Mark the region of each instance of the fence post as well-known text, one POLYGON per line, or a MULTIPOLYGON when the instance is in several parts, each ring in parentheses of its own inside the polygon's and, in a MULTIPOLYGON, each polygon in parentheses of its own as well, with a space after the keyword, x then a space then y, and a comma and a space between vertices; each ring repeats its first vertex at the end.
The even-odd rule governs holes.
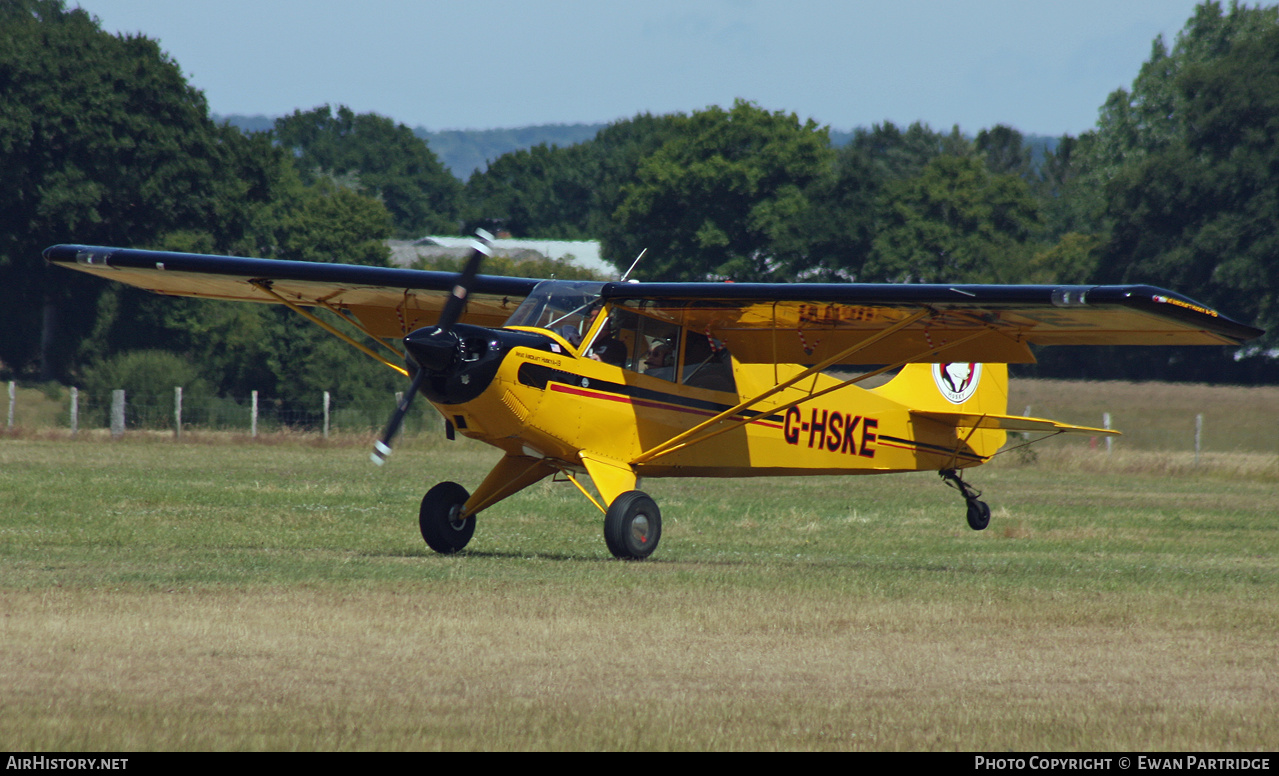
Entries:
MULTIPOLYGON (((1104 427, 1107 431, 1111 429, 1111 417, 1109 412, 1103 414, 1104 427)), ((1112 445, 1113 437, 1110 435, 1106 435, 1106 449, 1108 456, 1112 451, 1112 445)))
POLYGON ((110 424, 111 434, 113 439, 120 439, 123 435, 125 428, 125 391, 122 389, 116 389, 112 391, 112 399, 110 415, 110 424))
POLYGON ((77 435, 78 429, 78 388, 73 386, 70 390, 70 425, 71 435, 73 438, 77 435))
POLYGON ((11 430, 14 424, 16 397, 16 382, 11 380, 8 384, 8 405, 7 428, 11 430))
POLYGON ((174 388, 174 436, 175 440, 181 440, 182 424, 182 387, 179 386, 174 388))
POLYGON ((323 424, 323 436, 326 440, 329 436, 330 420, 330 393, 326 390, 323 395, 323 413, 324 417, 323 424))
POLYGON ((1199 465, 1201 442, 1201 438, 1203 423, 1203 416, 1201 413, 1196 415, 1194 442, 1194 462, 1195 466, 1199 465))
POLYGON ((258 409, 258 391, 254 389, 251 393, 251 436, 256 439, 257 433, 258 409))

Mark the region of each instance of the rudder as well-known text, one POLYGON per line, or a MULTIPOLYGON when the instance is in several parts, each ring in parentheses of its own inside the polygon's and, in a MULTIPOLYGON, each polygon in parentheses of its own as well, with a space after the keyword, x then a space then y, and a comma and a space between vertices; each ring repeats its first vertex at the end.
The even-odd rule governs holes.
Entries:
MULTIPOLYGON (((913 363, 905 366, 896 377, 873 391, 879 395, 914 410, 944 413, 962 413, 968 415, 991 415, 1002 416, 1007 413, 1008 397, 1007 365, 1002 363, 972 364, 945 364, 913 363)), ((981 456, 993 455, 1004 443, 1006 436, 1002 429, 981 429, 970 434, 967 429, 959 428, 960 438, 966 438, 970 447, 981 456)))

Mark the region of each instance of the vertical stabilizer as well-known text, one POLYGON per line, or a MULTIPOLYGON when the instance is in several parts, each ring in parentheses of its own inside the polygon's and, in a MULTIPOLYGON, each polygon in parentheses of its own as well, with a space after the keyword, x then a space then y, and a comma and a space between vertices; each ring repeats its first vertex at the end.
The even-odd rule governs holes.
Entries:
MULTIPOLYGON (((940 413, 1003 416, 1007 414, 1008 396, 1007 365, 1002 363, 980 364, 972 363, 938 364, 916 363, 905 366, 897 376, 873 392, 913 410, 940 413)), ((992 456, 1004 443, 1006 436, 1002 429, 981 429, 969 434, 970 428, 958 427, 957 433, 979 456, 992 456)))

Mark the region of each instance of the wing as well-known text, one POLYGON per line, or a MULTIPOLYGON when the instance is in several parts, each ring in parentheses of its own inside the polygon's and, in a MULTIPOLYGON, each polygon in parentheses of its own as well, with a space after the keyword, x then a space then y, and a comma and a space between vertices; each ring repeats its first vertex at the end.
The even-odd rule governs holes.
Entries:
POLYGON ((648 315, 669 319, 724 342, 739 361, 750 363, 817 363, 833 357, 841 364, 890 364, 904 361, 1029 363, 1035 360, 1029 345, 1237 345, 1264 333, 1178 294, 1149 286, 1108 286, 853 284, 613 283, 605 285, 602 296, 648 315))
MULTIPOLYGON (((308 262, 299 262, 58 244, 45 250, 46 261, 166 295, 281 304, 285 302, 305 307, 323 307, 354 316, 374 337, 399 337, 436 321, 457 277, 452 273, 308 262)), ((462 322, 499 328, 538 281, 534 279, 479 276, 472 287, 462 322)))
MULTIPOLYGON (((904 361, 1034 362, 1029 345, 1236 345, 1264 333, 1178 294, 1149 286, 1044 286, 879 284, 610 283, 603 287, 602 296, 652 316, 670 320, 725 342, 739 361, 750 363, 813 363, 834 357, 842 364, 889 364, 904 361)), ((56 245, 44 251, 47 261, 168 295, 325 307, 353 315, 375 337, 400 337, 437 319, 455 277, 451 273, 67 245, 56 245)), ((532 279, 480 276, 472 289, 463 322, 499 327, 539 281, 532 279)))

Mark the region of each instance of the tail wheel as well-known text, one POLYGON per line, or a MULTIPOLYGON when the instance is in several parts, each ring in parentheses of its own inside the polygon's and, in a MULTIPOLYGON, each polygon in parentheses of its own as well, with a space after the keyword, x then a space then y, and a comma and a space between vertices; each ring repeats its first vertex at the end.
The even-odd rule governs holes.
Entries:
POLYGON ((967 501, 967 520, 971 529, 979 531, 983 530, 988 526, 991 515, 990 507, 985 502, 975 499, 971 499, 967 501))
POLYGON ((641 560, 648 557, 656 550, 661 534, 661 514, 655 502, 644 492, 636 490, 624 493, 616 498, 607 510, 604 526, 605 541, 611 553, 619 559, 641 560))
POLYGON ((462 507, 469 497, 467 490, 455 482, 442 482, 428 491, 422 500, 419 516, 419 524, 422 537, 431 549, 442 554, 452 554, 464 549, 474 533, 476 522, 474 516, 462 517, 462 507))
POLYGON ((948 486, 953 487, 960 491, 965 500, 967 508, 967 521, 971 529, 979 531, 983 530, 988 526, 991 515, 990 507, 978 497, 982 494, 963 480, 960 472, 954 469, 945 469, 938 472, 948 486))

